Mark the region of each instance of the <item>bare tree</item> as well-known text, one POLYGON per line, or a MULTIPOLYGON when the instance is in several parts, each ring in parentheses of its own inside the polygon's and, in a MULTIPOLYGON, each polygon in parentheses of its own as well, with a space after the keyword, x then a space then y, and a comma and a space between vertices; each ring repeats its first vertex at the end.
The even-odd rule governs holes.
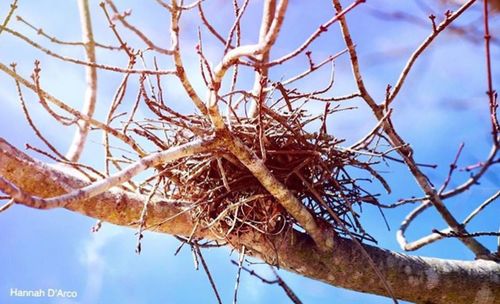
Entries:
MULTIPOLYGON (((331 2, 331 17, 294 48, 274 57, 272 52, 279 44, 279 37, 290 35, 284 27, 289 5, 287 0, 263 0, 260 27, 248 27, 244 22, 253 1, 233 1, 233 19, 224 31, 213 24, 215 17, 205 12, 211 1, 197 1, 187 4, 177 0, 148 3, 154 9, 163 9, 169 24, 170 45, 166 48, 131 19, 132 12, 123 10, 112 0, 99 3, 101 14, 92 16, 89 0, 79 0, 82 41, 70 42, 54 37, 21 15, 14 18, 18 4, 16 0, 2 23, 0 35, 11 35, 48 57, 85 70, 86 90, 81 111, 44 88, 44 62, 36 61, 30 78, 18 72, 15 64, 0 63, 0 70, 11 78, 27 121, 46 148, 27 145, 29 149, 56 164, 42 163, 0 138, 0 189, 4 194, 1 212, 16 204, 42 209, 63 208, 107 222, 137 229, 139 254, 144 231, 151 230, 174 235, 190 246, 206 271, 218 300, 222 301, 201 252, 203 247, 228 246, 240 252, 239 270, 251 271, 243 265, 245 256, 255 257, 269 264, 336 286, 418 303, 498 303, 500 299, 500 256, 498 248, 488 248, 480 237, 499 237, 498 231, 472 231, 468 226, 472 219, 488 210, 500 195, 498 187, 462 221, 453 213, 448 202, 475 186, 498 165, 499 133, 497 94, 494 90, 491 45, 497 43, 490 33, 488 1, 465 1, 453 11, 438 15, 429 11, 428 35, 413 52, 393 85, 387 85, 383 99, 374 97, 367 87, 348 19, 353 11, 363 11, 365 0, 354 0, 344 6, 337 0, 331 2), (394 125, 392 117, 400 94, 416 63, 444 31, 456 31, 463 40, 484 36, 484 43, 474 42, 484 54, 487 95, 482 102, 489 105, 491 149, 485 159, 467 167, 471 176, 460 184, 453 183, 463 146, 459 147, 444 182, 432 180, 425 171, 430 165, 416 162, 415 152, 394 125), (362 226, 361 205, 370 205, 382 210, 411 205, 415 206, 401 224, 396 236, 402 250, 413 251, 446 238, 455 238, 474 254, 475 261, 447 260, 406 255, 377 247, 375 237, 362 226), (76 133, 67 153, 60 152, 46 137, 47 132, 33 121, 26 96, 37 99, 47 114, 64 126, 76 126, 76 133), (331 129, 331 122, 344 112, 355 115, 362 111, 353 105, 361 105, 376 121, 361 138, 339 138, 331 129), (418 197, 411 194, 393 204, 382 201, 391 198, 377 194, 397 187, 398 178, 381 172, 389 166, 405 166, 421 192, 418 197), (447 227, 410 242, 405 234, 411 224, 429 207, 439 214, 447 227), (110 74, 121 76, 112 101, 98 101, 109 106, 103 121, 94 117, 98 97, 98 79, 110 74), (333 63, 343 57, 348 58, 352 76, 356 89, 349 94, 330 96, 336 78, 333 63), (102 132, 103 168, 95 168, 80 162, 89 133, 102 132), (311 49, 324 33, 340 26, 340 38, 345 46, 321 59, 311 49), (299 85, 300 81, 312 77, 332 65, 331 79, 325 85, 311 89, 299 85), (482 8, 482 27, 475 25, 465 30, 455 22, 466 12, 482 8), (100 43, 91 24, 96 17, 105 20, 114 39, 107 44, 100 43), (53 49, 55 45, 84 48, 84 58, 71 57, 53 49), (195 50, 184 48, 183 39, 188 31, 198 33, 195 50), (279 70, 303 64, 304 70, 285 79, 279 70), (184 62, 186 54, 196 53, 198 63, 195 71, 184 62), (173 87, 164 84, 173 80, 183 90, 184 100, 173 96, 173 87), (40 43, 29 37, 29 30, 36 32, 46 42, 40 43), (251 30, 256 40, 245 37, 251 30), (246 81, 251 72, 254 83, 246 81)), ((411 15, 371 9, 371 13, 382 17, 415 21, 411 15)), ((276 280, 263 282, 280 285, 294 303, 301 301, 276 273, 276 280)), ((100 88, 109 84, 99 79, 100 88)), ((237 298, 238 278, 233 302, 237 298)))

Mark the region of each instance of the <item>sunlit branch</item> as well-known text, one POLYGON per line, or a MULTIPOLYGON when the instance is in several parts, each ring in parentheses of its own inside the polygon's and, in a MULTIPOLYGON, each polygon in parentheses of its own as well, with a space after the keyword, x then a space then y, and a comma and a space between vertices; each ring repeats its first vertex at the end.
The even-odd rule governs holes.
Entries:
MULTIPOLYGON (((258 97, 253 99, 252 98, 249 109, 248 116, 252 118, 257 116, 259 104, 262 104, 266 98, 265 91, 261 90, 266 86, 268 75, 268 67, 266 65, 269 60, 270 47, 269 49, 255 56, 256 64, 263 66, 255 71, 254 82, 252 90, 253 95, 258 97)), ((276 8, 276 0, 266 0, 264 3, 263 13, 259 35, 259 44, 265 43, 265 40, 274 19, 276 8)))
POLYGON ((0 176, 0 190, 9 195, 17 201, 37 209, 47 209, 63 207, 72 202, 84 200, 91 198, 100 194, 115 186, 119 185, 129 180, 136 175, 144 171, 157 165, 166 163, 180 158, 207 151, 213 148, 214 141, 211 138, 206 140, 199 140, 179 146, 171 148, 167 150, 151 154, 143 158, 139 161, 116 173, 105 179, 97 181, 86 187, 56 197, 48 198, 43 198, 29 195, 4 178, 0 176))
POLYGON ((10 9, 2 24, 0 28, 0 35, 7 26, 11 19, 12 15, 13 15, 15 10, 18 8, 17 4, 18 0, 14 0, 10 6, 10 9))
MULTIPOLYGON (((89 63, 94 64, 96 63, 96 57, 94 35, 93 35, 91 18, 88 0, 78 0, 80 14, 82 34, 82 41, 85 47, 86 59, 89 63)), ((90 66, 86 66, 86 87, 83 106, 81 112, 83 114, 91 118, 93 115, 95 110, 97 97, 97 71, 96 67, 90 66)), ((74 162, 78 161, 83 151, 88 133, 89 133, 90 125, 87 120, 78 120, 77 123, 78 128, 77 129, 67 153, 66 152, 66 157, 69 161, 74 162)))

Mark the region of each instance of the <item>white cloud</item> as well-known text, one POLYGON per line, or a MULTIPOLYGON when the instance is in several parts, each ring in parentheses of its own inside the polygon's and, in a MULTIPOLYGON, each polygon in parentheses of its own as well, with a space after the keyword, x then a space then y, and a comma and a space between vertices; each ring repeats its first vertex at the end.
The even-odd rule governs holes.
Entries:
POLYGON ((80 262, 87 268, 87 281, 85 289, 81 294, 82 303, 98 303, 102 289, 103 279, 106 268, 106 263, 105 258, 102 254, 103 247, 112 239, 123 233, 123 229, 115 226, 103 224, 103 226, 100 231, 92 234, 89 239, 85 240, 82 244, 82 255, 80 258, 80 262))

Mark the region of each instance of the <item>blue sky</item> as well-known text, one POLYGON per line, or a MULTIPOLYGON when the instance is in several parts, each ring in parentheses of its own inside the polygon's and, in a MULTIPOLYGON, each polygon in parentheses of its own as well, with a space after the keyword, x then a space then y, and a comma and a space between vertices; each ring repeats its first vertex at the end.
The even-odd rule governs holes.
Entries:
MULTIPOLYGON (((13 287, 22 289, 59 288, 79 291, 77 301, 46 299, 45 303, 209 303, 216 302, 204 272, 194 270, 190 251, 185 247, 178 256, 173 256, 178 243, 173 237, 152 233, 145 234, 142 255, 135 255, 136 231, 107 224, 97 233, 90 232, 95 220, 63 210, 37 211, 18 205, 0 215, 0 303, 42 303, 35 300, 10 298, 7 291, 13 287)), ((445 32, 417 63, 400 95, 394 104, 394 123, 405 139, 414 147, 416 160, 439 164, 438 169, 425 171, 436 185, 442 183, 460 142, 466 143, 459 167, 485 159, 489 145, 489 125, 487 107, 484 55, 482 46, 445 32)), ((416 8, 413 1, 380 0, 361 5, 347 16, 360 56, 362 70, 368 88, 378 100, 383 99, 386 84, 394 84, 409 55, 430 32, 431 27, 425 28, 402 22, 383 20, 372 16, 369 8, 387 11, 406 10, 425 20, 427 16, 416 8), (392 56, 391 50, 400 50, 392 56)), ((0 37, 0 61, 4 63, 17 62, 19 72, 29 78, 35 58, 42 61, 42 81, 46 90, 75 107, 80 108, 84 89, 84 72, 80 67, 70 66, 49 57, 4 32, 0 37)), ((18 14, 62 40, 80 40, 80 31, 76 1, 53 0, 41 1, 20 0, 18 14)), ((282 33, 272 54, 273 58, 289 52, 322 23, 331 17, 330 1, 296 1, 291 2, 282 33)), ((43 147, 25 121, 18 103, 13 81, 0 73, 0 135, 21 149, 27 143, 43 147)), ((305 303, 352 303, 389 303, 388 299, 339 289, 283 271, 284 278, 305 303)), ((132 8, 131 20, 162 45, 169 46, 168 15, 153 2, 125 0, 116 2, 121 9, 132 8)), ((366 229, 372 233, 382 247, 399 251, 395 238, 395 231, 403 218, 412 208, 406 207, 385 212, 392 229, 388 232, 376 208, 365 207, 362 219, 366 229)), ((236 268, 229 262, 238 256, 224 248, 208 250, 205 254, 225 303, 232 300, 236 268)), ((355 141, 373 127, 374 120, 362 105, 354 101, 361 109, 333 117, 328 126, 336 136, 355 141)), ((458 218, 463 218, 483 200, 498 189, 500 176, 497 170, 484 179, 480 185, 449 203, 458 218)), ((263 284, 243 273, 239 303, 284 303, 288 300, 281 289, 263 284)), ((198 73, 198 64, 195 49, 198 20, 194 12, 190 12, 182 25, 186 67, 201 97, 206 95, 198 73)), ((36 123, 44 128, 47 138, 65 152, 74 130, 58 126, 36 103, 37 99, 26 91, 26 96, 36 123)), ((421 194, 404 167, 395 164, 385 170, 385 176, 392 182, 394 193, 382 198, 389 204, 402 197, 421 194)), ((345 48, 335 24, 310 47, 316 62, 345 48)), ((457 240, 446 240, 418 251, 414 254, 446 258, 471 259, 471 254, 457 240)), ((102 120, 120 78, 117 74, 100 71, 97 117, 102 120)), ((353 91, 354 85, 347 57, 343 56, 336 61, 336 82, 329 95, 339 96, 353 91)), ((226 29, 232 20, 231 1, 211 0, 205 5, 207 14, 217 28, 226 29)), ((248 14, 243 20, 244 43, 256 42, 262 1, 251 1, 248 14)), ((415 239, 445 225, 433 211, 427 211, 408 232, 408 238, 415 239)), ((164 86, 173 105, 186 112, 195 110, 177 81, 165 80, 164 86)), ((51 44, 14 20, 10 25, 57 52, 74 57, 83 57, 82 49, 51 44)), ((91 2, 97 41, 115 41, 96 0, 91 2)), ((92 134, 82 161, 102 169, 100 134, 92 134)), ((500 209, 497 204, 489 207, 489 212, 476 219, 471 228, 479 230, 497 230, 499 224, 497 215, 500 209)), ((300 58, 271 72, 271 77, 276 80, 289 77, 307 68, 306 59, 300 58)), ((328 83, 330 70, 326 67, 296 85, 305 90, 328 83)), ((221 49, 204 29, 204 48, 210 61, 215 64, 220 58, 221 49)), ((99 50, 98 59, 118 65, 125 65, 126 57, 99 50)), ((498 46, 493 45, 494 84, 498 88, 500 76, 498 46)), ((478 23, 479 5, 457 23, 478 23)), ((252 72, 242 72, 241 87, 252 88, 252 72)), ((267 266, 261 264, 255 268, 266 277, 273 278, 267 266)), ((451 186, 467 178, 468 174, 459 172, 451 186)), ((126 103, 131 103, 136 89, 131 85, 126 103)), ((6 16, 7 4, 5 0, 0 6, 0 16, 6 16)), ((493 36, 499 32, 498 18, 493 19, 493 36)), ((495 239, 483 239, 490 249, 495 247, 495 239)), ((437 12, 445 12, 445 6, 433 5, 437 12)), ((310 107, 313 112, 323 108, 322 104, 310 107)), ((378 185, 373 185, 374 192, 383 192, 378 185)), ((168 68, 169 58, 159 61, 168 68)))

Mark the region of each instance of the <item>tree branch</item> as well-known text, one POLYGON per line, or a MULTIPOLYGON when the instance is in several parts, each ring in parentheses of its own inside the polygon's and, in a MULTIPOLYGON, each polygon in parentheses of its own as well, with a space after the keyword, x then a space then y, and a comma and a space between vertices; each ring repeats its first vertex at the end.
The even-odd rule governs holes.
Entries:
MULTIPOLYGON (((78 0, 82 30, 83 42, 85 47, 86 59, 89 63, 95 64, 96 62, 95 43, 92 29, 91 18, 88 0, 78 0)), ((97 95, 97 68, 94 66, 85 66, 86 76, 86 85, 85 98, 82 112, 89 117, 92 117, 95 110, 97 95)), ((89 121, 84 120, 78 120, 78 127, 66 156, 67 159, 73 162, 78 161, 83 151, 85 143, 90 127, 89 121)))
MULTIPOLYGON (((497 303, 500 298, 500 264, 490 261, 459 261, 420 257, 414 257, 364 245, 366 249, 393 288, 397 298, 418 303, 497 303)), ((313 240, 305 234, 292 230, 287 233, 274 236, 264 235, 257 232, 243 234, 228 241, 237 249, 245 244, 247 254, 259 258, 268 263, 313 279, 344 288, 386 296, 387 292, 373 273, 364 255, 354 246, 353 241, 339 238, 334 244, 334 254, 323 252, 316 247, 313 240)), ((48 197, 65 193, 67 188, 81 188, 87 184, 80 179, 68 173, 67 168, 63 171, 37 161, 0 139, 0 176, 10 180, 26 192, 42 197, 48 197)), ((136 227, 142 211, 146 197, 119 190, 111 190, 87 200, 70 202, 65 208, 88 216, 122 226, 136 227)), ((163 224, 154 226, 155 230, 164 233, 188 236, 194 228, 195 221, 181 204, 165 203, 156 197, 148 206, 148 220, 150 224, 164 222, 163 224)), ((213 238, 206 229, 199 228, 196 232, 196 237, 213 238)))

